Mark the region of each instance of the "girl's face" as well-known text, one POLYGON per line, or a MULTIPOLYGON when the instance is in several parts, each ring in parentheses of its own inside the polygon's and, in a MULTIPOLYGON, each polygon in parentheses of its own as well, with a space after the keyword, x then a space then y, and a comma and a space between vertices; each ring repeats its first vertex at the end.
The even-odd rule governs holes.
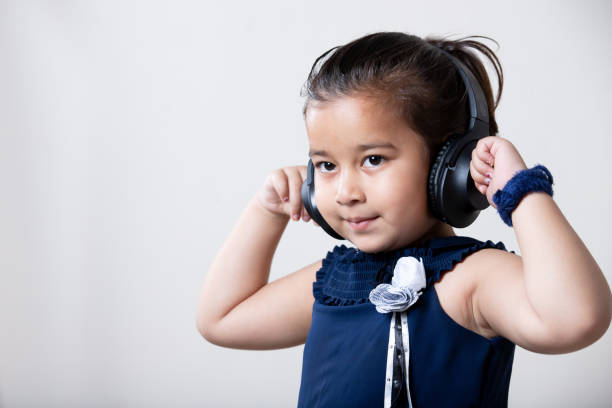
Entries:
POLYGON ((315 166, 315 201, 320 212, 333 229, 364 252, 380 252, 399 248, 433 235, 439 235, 442 223, 446 227, 445 234, 453 229, 434 218, 427 207, 427 184, 429 165, 429 154, 424 139, 374 98, 363 96, 340 97, 330 102, 310 104, 307 111, 306 125, 310 146, 310 156, 315 166))

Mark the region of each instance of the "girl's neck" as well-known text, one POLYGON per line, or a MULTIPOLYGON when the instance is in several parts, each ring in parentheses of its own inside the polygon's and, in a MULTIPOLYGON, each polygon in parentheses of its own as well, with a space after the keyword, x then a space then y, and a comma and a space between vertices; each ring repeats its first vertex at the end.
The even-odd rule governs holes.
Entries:
POLYGON ((437 221, 425 234, 411 244, 411 246, 417 246, 422 244, 428 240, 432 238, 439 237, 447 237, 456 235, 452 227, 448 224, 441 221, 437 221))

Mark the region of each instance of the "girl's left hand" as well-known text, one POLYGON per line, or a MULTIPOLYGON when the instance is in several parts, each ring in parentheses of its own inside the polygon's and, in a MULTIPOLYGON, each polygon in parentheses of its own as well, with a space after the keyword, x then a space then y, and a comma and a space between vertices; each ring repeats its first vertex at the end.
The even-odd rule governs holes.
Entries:
POLYGON ((496 191, 504 188, 508 180, 514 176, 519 171, 527 168, 521 156, 513 144, 504 138, 497 136, 488 136, 479 140, 472 153, 472 159, 470 165, 470 173, 478 190, 486 196, 490 205, 496 208, 492 198, 496 191))

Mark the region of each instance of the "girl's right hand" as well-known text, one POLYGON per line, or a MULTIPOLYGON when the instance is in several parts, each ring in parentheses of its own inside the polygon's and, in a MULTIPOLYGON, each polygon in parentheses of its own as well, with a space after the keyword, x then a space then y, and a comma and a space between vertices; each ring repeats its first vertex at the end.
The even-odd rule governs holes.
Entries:
POLYGON ((262 187, 257 194, 258 201, 262 207, 273 214, 287 216, 296 221, 300 219, 307 222, 310 218, 302 203, 301 196, 301 188, 303 181, 306 177, 307 169, 305 165, 281 168, 274 171, 268 175, 262 187))

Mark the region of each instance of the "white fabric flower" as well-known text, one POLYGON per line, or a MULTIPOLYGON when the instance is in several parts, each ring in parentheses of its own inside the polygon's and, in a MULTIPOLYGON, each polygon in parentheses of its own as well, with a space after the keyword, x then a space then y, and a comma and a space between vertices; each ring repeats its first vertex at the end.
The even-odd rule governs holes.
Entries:
POLYGON ((418 260, 414 257, 409 256, 400 258, 395 265, 391 284, 380 284, 370 292, 369 299, 379 313, 401 312, 406 310, 415 303, 421 294, 420 290, 426 287, 426 283, 425 268, 422 259, 418 260))

